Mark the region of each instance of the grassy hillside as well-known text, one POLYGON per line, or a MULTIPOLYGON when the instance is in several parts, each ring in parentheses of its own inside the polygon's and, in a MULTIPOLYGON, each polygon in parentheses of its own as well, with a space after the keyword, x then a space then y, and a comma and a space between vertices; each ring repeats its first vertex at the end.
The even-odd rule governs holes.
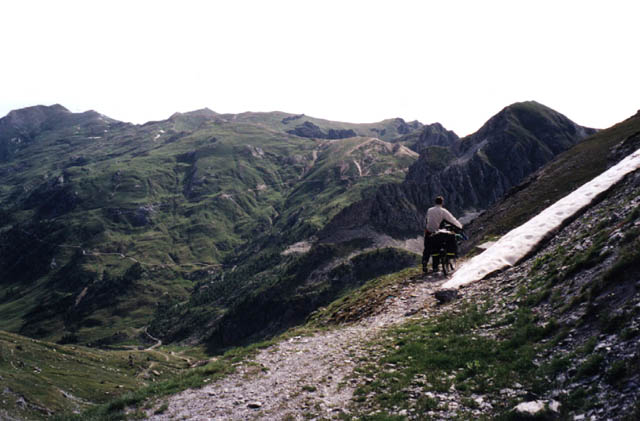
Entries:
POLYGON ((0 387, 3 391, 0 418, 12 416, 22 419, 47 419, 54 413, 83 411, 94 404, 108 402, 119 396, 136 390, 143 386, 165 381, 190 366, 202 352, 195 348, 186 355, 172 353, 165 350, 132 348, 128 350, 114 351, 104 351, 78 346, 65 346, 32 339, 0 330, 0 387))
MULTIPOLYGON (((45 107, 17 111, 1 121, 3 129, 12 136, 0 139, 11 146, 11 158, 0 164, 0 328, 54 341, 67 340, 96 345, 136 342, 138 333, 149 321, 159 305, 185 300, 197 282, 219 277, 266 254, 280 261, 279 253, 290 245, 309 238, 338 211, 361 198, 365 192, 382 183, 400 181, 416 156, 406 148, 366 137, 332 140, 312 139, 285 133, 290 123, 282 123, 285 113, 247 114, 225 117, 208 110, 173 115, 170 119, 138 126, 116 122, 97 113, 73 114, 58 106, 53 111, 45 107)), ((344 128, 368 134, 369 126, 350 125, 344 128)), ((326 131, 341 124, 315 120, 326 131)))

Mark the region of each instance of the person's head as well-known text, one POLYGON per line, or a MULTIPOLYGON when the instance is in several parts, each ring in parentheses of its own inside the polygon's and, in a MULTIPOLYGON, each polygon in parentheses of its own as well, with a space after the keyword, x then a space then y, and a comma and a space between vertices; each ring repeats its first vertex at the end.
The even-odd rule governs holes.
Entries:
POLYGON ((443 205, 444 201, 444 198, 441 196, 437 196, 435 199, 435 204, 438 205, 443 205))

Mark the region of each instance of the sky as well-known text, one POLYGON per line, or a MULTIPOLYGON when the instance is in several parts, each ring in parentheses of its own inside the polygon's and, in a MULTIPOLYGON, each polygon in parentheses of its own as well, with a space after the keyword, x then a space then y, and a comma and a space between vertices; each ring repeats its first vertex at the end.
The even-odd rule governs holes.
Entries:
POLYGON ((92 109, 115 119, 136 123, 166 119, 176 111, 184 112, 207 107, 222 114, 250 111, 284 111, 333 120, 363 123, 397 117, 429 123, 438 122, 462 136, 473 132, 502 108, 517 101, 535 100, 561 112, 578 124, 604 129, 632 115, 640 108, 640 91, 637 19, 640 13, 640 1, 541 0, 529 1, 292 0, 175 1, 117 0, 52 1, 12 0, 4 2, 0 19, 0 117, 12 110, 33 105, 58 103, 77 113, 92 109))

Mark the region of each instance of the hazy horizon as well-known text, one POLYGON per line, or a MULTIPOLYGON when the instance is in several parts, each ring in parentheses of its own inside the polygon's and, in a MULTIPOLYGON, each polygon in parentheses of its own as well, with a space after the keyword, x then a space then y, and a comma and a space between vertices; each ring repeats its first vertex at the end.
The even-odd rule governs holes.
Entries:
POLYGON ((58 103, 77 113, 91 109, 118 120, 139 124, 167 118, 175 112, 186 112, 207 107, 219 113, 263 112, 278 111, 352 123, 368 123, 396 117, 428 124, 437 122, 461 136, 474 132, 491 116, 513 102, 536 100, 584 126, 606 128, 634 114, 639 109, 640 85, 635 78, 640 59, 635 52, 635 17, 639 15, 640 4, 624 0, 605 4, 593 1, 543 1, 525 5, 507 1, 472 2, 374 1, 327 2, 188 1, 178 4, 166 1, 50 2, 36 0, 12 3, 6 7, 7 22, 0 28, 0 38, 13 41, 5 44, 5 65, 0 72, 0 116, 23 107, 58 103))

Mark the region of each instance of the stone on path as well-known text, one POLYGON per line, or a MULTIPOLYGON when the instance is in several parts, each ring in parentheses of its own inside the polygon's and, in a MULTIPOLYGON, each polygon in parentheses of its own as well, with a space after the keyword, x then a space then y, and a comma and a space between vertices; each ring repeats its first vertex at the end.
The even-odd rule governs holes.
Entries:
POLYGON ((458 298, 459 294, 457 289, 440 289, 434 293, 435 298, 437 299, 439 304, 444 304, 454 300, 458 298))

